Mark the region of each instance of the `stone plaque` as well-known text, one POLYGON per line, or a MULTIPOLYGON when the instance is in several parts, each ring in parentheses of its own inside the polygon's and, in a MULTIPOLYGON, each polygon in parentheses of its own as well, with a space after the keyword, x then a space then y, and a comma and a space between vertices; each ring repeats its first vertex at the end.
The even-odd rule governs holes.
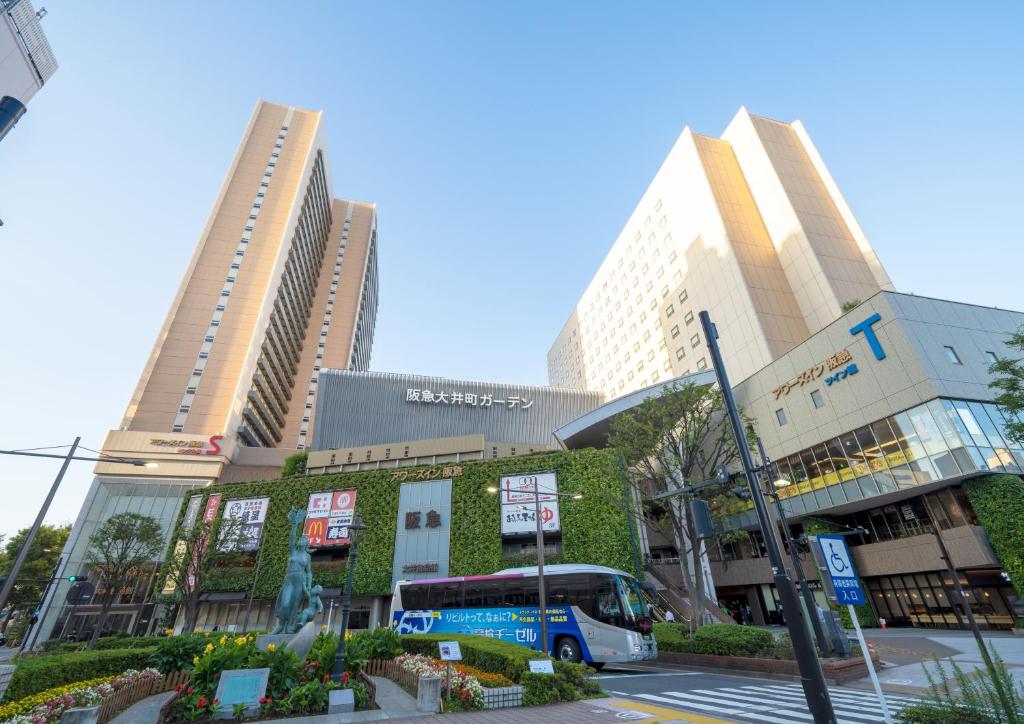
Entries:
POLYGON ((215 717, 219 719, 234 719, 234 705, 239 704, 245 704, 245 716, 255 716, 259 711, 259 700, 265 696, 270 671, 269 667, 256 669, 232 670, 222 671, 215 697, 220 700, 221 711, 215 717))

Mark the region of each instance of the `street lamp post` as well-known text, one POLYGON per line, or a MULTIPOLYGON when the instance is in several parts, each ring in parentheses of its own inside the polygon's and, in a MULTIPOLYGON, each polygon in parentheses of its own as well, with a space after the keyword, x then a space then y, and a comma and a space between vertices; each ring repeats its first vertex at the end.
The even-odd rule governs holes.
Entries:
POLYGON ((350 543, 350 552, 347 564, 347 577, 342 606, 340 638, 332 672, 332 679, 339 682, 345 671, 345 653, 346 643, 345 639, 349 621, 354 570, 356 565, 358 549, 358 538, 360 533, 368 528, 357 513, 348 528, 350 543))
POLYGON ((708 348, 723 400, 725 412, 731 425, 741 462, 764 539, 775 583, 786 617, 786 622, 793 644, 803 689, 809 710, 816 724, 835 724, 836 718, 824 676, 806 622, 802 620, 803 613, 795 592, 792 580, 786 570, 761 487, 756 477, 755 468, 738 409, 719 348, 717 331, 705 309, 699 315, 705 342, 708 348))
MULTIPOLYGON (((824 656, 832 653, 833 648, 826 635, 817 614, 817 607, 810 589, 796 550, 795 543, 792 538, 787 517, 782 504, 778 489, 782 481, 773 473, 773 464, 766 455, 761 438, 757 437, 756 442, 768 486, 769 495, 774 499, 782 528, 785 542, 789 549, 792 564, 797 575, 807 614, 810 620, 819 649, 824 656)), ((784 481, 787 486, 790 481, 784 481)))
MULTIPOLYGON (((579 501, 583 496, 578 493, 547 491, 541 492, 535 480, 533 486, 534 510, 536 526, 536 541, 538 577, 538 608, 540 644, 540 650, 548 655, 547 636, 546 607, 546 590, 544 574, 544 566, 545 558, 543 524, 540 500, 540 495, 549 495, 555 497, 568 497, 579 501)), ((495 486, 488 486, 487 492, 493 494, 498 493, 499 489, 495 486)))

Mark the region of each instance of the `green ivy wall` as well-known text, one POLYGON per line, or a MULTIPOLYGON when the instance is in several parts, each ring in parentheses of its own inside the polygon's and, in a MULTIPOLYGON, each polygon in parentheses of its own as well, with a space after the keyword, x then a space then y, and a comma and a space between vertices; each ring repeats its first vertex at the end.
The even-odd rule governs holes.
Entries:
MULTIPOLYGON (((580 450, 461 463, 462 475, 453 477, 449 576, 486 574, 523 561, 503 561, 498 497, 485 492, 488 486, 498 484, 501 475, 552 470, 557 471, 560 491, 583 493, 583 500, 561 499, 560 504, 563 550, 560 562, 604 565, 629 571, 634 569, 633 534, 625 505, 623 468, 618 453, 612 450, 580 450)), ((227 501, 255 497, 271 497, 261 543, 262 549, 255 598, 277 596, 287 563, 290 523, 286 515, 293 506, 305 510, 310 493, 334 489, 352 488, 358 490, 357 509, 367 527, 360 540, 353 590, 358 595, 382 595, 390 592, 400 485, 404 482, 393 478, 393 469, 214 485, 202 490, 204 496, 223 493, 220 516, 227 501)), ((257 555, 252 555, 228 567, 215 567, 205 581, 204 591, 248 591, 252 588, 257 555)), ((314 582, 329 588, 342 585, 347 574, 344 565, 314 563, 314 582)), ((407 471, 446 467, 450 464, 401 469, 407 471)))
POLYGON ((980 523, 985 530, 993 549, 1019 592, 1024 588, 1024 481, 1017 475, 1003 474, 976 478, 966 482, 963 487, 970 503, 980 523))

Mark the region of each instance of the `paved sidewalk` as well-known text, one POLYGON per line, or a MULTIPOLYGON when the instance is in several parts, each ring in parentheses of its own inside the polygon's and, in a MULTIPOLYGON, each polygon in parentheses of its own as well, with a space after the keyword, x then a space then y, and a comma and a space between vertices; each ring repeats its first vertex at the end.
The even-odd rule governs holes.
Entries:
POLYGON ((536 707, 517 707, 504 709, 444 714, 419 719, 417 724, 437 723, 458 724, 518 724, 522 722, 541 724, 555 722, 559 724, 614 724, 621 721, 642 719, 648 724, 659 722, 683 722, 691 724, 727 724, 731 721, 664 707, 617 698, 606 698, 536 707))

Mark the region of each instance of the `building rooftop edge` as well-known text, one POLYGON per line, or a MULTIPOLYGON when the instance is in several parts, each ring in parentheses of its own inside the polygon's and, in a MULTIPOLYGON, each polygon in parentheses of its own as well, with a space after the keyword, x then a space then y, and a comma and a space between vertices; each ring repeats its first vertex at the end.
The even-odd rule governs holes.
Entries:
POLYGON ((439 380, 447 382, 483 385, 500 385, 525 389, 571 393, 579 395, 592 395, 603 399, 603 394, 599 391, 543 385, 536 385, 507 382, 463 379, 433 375, 422 375, 409 373, 374 371, 370 370, 364 371, 349 370, 333 368, 324 368, 320 370, 321 376, 325 374, 336 376, 391 378, 411 380, 439 380))

